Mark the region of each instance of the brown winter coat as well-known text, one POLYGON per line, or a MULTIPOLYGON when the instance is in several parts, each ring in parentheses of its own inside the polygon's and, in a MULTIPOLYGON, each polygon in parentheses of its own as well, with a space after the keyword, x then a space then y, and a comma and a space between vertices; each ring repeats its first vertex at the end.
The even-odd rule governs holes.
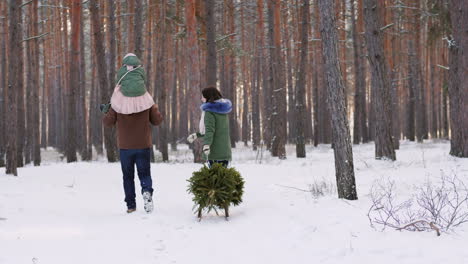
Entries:
POLYGON ((117 140, 119 149, 141 149, 150 148, 152 145, 152 141, 151 124, 155 126, 159 125, 164 120, 156 105, 153 105, 150 109, 137 113, 126 115, 115 112, 112 108, 107 112, 102 121, 104 125, 110 127, 117 124, 117 140))

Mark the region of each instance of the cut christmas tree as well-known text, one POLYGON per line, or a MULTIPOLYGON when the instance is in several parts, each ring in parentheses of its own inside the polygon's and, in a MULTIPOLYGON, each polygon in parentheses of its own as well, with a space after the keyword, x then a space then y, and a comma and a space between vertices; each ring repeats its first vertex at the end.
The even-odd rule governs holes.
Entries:
POLYGON ((231 204, 235 206, 239 205, 242 201, 242 198, 244 186, 244 181, 239 172, 234 168, 226 168, 220 164, 215 164, 210 168, 204 166, 198 171, 194 172, 192 176, 188 181, 189 183, 188 192, 193 194, 194 208, 198 215, 199 221, 201 218, 203 209, 209 212, 213 209, 218 215, 218 209, 224 209, 226 220, 229 216, 229 207, 231 204))

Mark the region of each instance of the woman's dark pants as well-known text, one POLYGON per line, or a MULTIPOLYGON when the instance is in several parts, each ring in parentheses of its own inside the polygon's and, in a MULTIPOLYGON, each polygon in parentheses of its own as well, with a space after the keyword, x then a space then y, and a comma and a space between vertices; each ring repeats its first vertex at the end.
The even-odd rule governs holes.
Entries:
POLYGON ((208 160, 209 165, 210 169, 214 163, 217 163, 222 165, 222 166, 227 168, 227 167, 229 163, 229 161, 227 160, 208 160))
POLYGON ((121 166, 123 174, 123 182, 125 194, 125 201, 129 209, 136 208, 136 204, 135 197, 136 199, 134 178, 135 170, 135 165, 136 165, 141 186, 141 193, 148 192, 153 193, 151 174, 150 167, 150 154, 151 156, 150 148, 145 149, 120 149, 121 166))

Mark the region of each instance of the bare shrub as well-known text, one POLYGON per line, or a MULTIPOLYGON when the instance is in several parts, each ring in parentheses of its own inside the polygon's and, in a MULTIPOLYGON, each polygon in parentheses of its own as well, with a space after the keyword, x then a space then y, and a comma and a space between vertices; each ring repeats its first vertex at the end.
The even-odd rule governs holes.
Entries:
POLYGON ((380 181, 373 185, 370 194, 372 204, 368 212, 368 216, 371 226, 377 229, 384 230, 388 227, 398 230, 419 231, 425 231, 432 230, 436 231, 438 236, 442 232, 447 232, 464 223, 468 222, 468 190, 463 182, 455 174, 448 176, 442 173, 439 185, 434 185, 431 181, 427 181, 421 186, 416 187, 416 193, 406 200, 398 200, 395 193, 395 185, 394 181, 380 181))
POLYGON ((307 189, 303 189, 291 186, 289 186, 281 185, 277 184, 278 186, 295 190, 310 193, 314 199, 325 196, 329 195, 333 195, 337 194, 337 190, 336 186, 333 182, 325 180, 326 179, 318 180, 314 179, 313 183, 309 184, 307 189))
POLYGON ((328 181, 323 179, 321 180, 315 180, 313 183, 309 184, 309 188, 308 188, 311 194, 314 198, 317 198, 322 197, 328 195, 333 195, 337 193, 336 185, 330 181, 328 181))

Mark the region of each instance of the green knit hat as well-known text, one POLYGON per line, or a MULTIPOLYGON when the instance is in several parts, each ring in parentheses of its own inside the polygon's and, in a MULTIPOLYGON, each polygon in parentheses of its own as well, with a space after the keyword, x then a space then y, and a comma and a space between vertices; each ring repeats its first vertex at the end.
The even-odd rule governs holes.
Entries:
POLYGON ((123 66, 119 70, 117 76, 117 81, 121 80, 120 81, 120 90, 123 95, 127 97, 136 97, 144 95, 146 92, 146 74, 142 66, 141 67, 141 62, 135 54, 130 53, 125 56, 123 62, 123 66), (137 69, 129 70, 127 66, 132 66, 137 69))

